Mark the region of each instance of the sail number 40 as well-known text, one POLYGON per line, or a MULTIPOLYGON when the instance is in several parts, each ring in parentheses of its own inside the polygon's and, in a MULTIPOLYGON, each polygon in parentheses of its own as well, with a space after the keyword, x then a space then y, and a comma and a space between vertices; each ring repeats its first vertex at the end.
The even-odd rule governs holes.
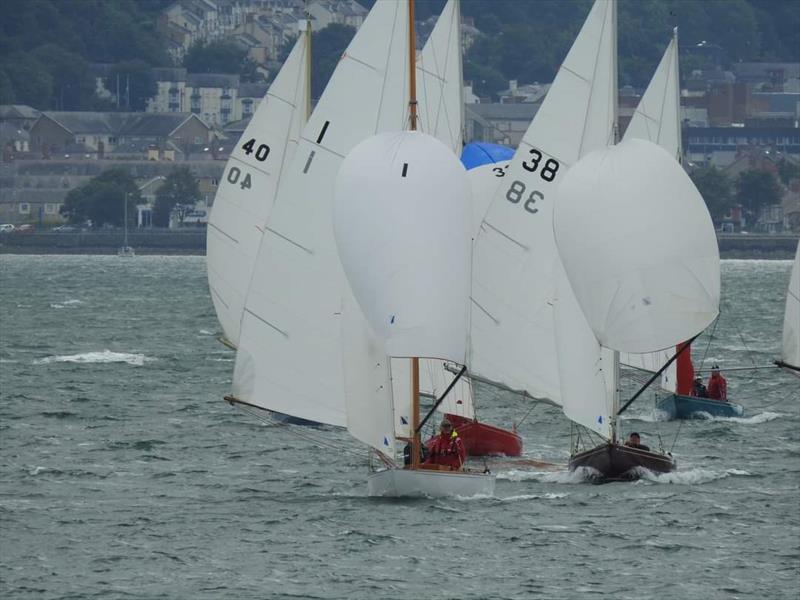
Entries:
POLYGON ((252 138, 241 146, 247 156, 251 154, 255 153, 255 158, 261 162, 265 161, 271 151, 267 144, 261 144, 256 147, 256 139, 252 138))

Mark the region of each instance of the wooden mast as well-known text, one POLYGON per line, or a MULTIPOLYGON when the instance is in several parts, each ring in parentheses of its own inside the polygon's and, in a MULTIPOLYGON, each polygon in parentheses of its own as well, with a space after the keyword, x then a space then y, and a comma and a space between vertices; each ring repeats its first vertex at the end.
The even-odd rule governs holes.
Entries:
MULTIPOLYGON (((409 36, 408 40, 409 52, 409 101, 410 119, 409 126, 411 131, 416 131, 417 127, 416 73, 416 40, 414 22, 414 0, 408 0, 408 10, 409 36)), ((411 448, 411 469, 418 469, 420 465, 420 453, 421 439, 418 431, 420 406, 419 381, 419 358, 415 356, 412 360, 412 392, 411 429, 412 433, 411 448)))

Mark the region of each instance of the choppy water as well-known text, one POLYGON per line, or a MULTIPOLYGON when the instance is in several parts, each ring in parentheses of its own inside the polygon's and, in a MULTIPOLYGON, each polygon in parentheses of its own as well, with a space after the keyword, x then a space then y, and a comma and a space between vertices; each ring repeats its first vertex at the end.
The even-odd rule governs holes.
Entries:
MULTIPOLYGON (((234 356, 214 339, 217 326, 206 287, 204 259, 199 257, 0 256, 0 595, 4 598, 656 598, 796 598, 800 583, 800 383, 774 370, 729 373, 729 391, 747 410, 743 418, 660 423, 645 400, 622 425, 638 429, 651 444, 658 434, 679 459, 678 472, 631 483, 592 485, 565 471, 539 472, 506 464, 496 467, 498 482, 495 498, 432 500, 378 500, 365 497, 366 454, 341 431, 311 431, 265 425, 220 401, 229 388, 234 356)), ((726 261, 723 266, 724 311, 706 359, 728 367, 767 363, 777 355, 790 262, 726 261)), ((566 462, 570 427, 557 410, 539 404, 521 425, 527 456, 566 462)), ((482 419, 503 425, 522 418, 528 407, 511 396, 478 389, 482 419)), ((694 355, 700 360, 706 348, 701 340, 694 355)))

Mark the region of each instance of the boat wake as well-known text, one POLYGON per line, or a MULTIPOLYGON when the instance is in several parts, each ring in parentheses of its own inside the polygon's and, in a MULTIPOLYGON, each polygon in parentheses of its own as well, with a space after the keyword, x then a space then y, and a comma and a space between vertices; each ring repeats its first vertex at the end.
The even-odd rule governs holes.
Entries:
POLYGON ((526 481, 535 481, 543 483, 578 484, 590 481, 593 473, 588 469, 579 468, 574 471, 565 470, 559 471, 540 471, 512 470, 496 473, 497 480, 506 480, 515 482, 526 481))
POLYGON ((749 417, 731 417, 713 416, 707 413, 696 413, 695 418, 712 421, 725 422, 730 422, 744 424, 748 425, 759 424, 771 421, 787 415, 780 413, 766 411, 749 417))
POLYGON ((157 360, 156 359, 147 357, 142 354, 122 353, 105 350, 102 352, 92 352, 70 355, 65 355, 51 356, 35 360, 33 363, 38 365, 64 362, 71 363, 125 363, 136 366, 142 366, 147 361, 157 360))
POLYGON ((546 493, 544 494, 524 494, 505 497, 496 497, 496 500, 505 503, 511 503, 528 501, 533 500, 549 500, 562 499, 568 497, 569 493, 546 493))
POLYGON ((753 475, 750 472, 739 469, 729 469, 722 471, 715 471, 706 469, 695 468, 684 471, 675 471, 667 473, 655 473, 645 469, 639 469, 640 481, 663 484, 681 484, 686 485, 703 484, 728 478, 729 477, 749 477, 753 475))

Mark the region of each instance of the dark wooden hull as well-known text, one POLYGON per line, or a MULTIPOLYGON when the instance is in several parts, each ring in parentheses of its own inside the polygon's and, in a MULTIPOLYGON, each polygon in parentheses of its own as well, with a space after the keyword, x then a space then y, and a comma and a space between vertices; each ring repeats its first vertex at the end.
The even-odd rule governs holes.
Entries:
POLYGON ((580 467, 588 467, 598 472, 596 479, 602 481, 627 480, 634 480, 639 478, 639 469, 644 468, 656 473, 665 473, 674 470, 675 464, 674 459, 669 455, 629 447, 618 444, 607 443, 587 451, 570 456, 569 465, 570 470, 574 470, 580 467))
POLYGON ((521 437, 515 431, 511 431, 451 414, 445 415, 455 427, 463 443, 468 456, 507 456, 514 457, 521 456, 523 443, 521 437))
POLYGON ((667 414, 669 419, 688 419, 701 417, 708 415, 719 417, 740 417, 744 415, 743 406, 729 402, 697 397, 672 394, 660 400, 656 406, 657 409, 667 414))

